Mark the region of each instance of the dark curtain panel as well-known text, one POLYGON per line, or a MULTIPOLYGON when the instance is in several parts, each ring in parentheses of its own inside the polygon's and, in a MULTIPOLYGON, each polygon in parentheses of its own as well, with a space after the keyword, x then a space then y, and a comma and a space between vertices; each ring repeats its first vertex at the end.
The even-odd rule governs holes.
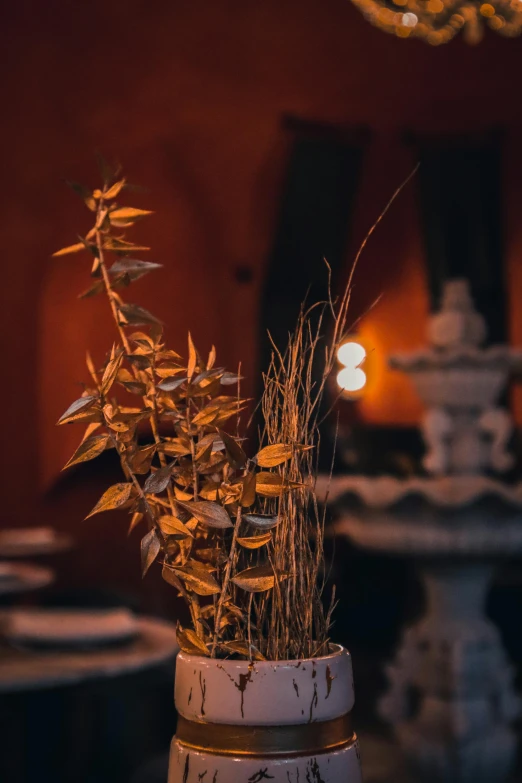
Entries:
POLYGON ((327 258, 332 270, 332 284, 334 292, 342 270, 351 215, 359 179, 365 133, 361 131, 349 132, 286 118, 285 123, 287 132, 293 134, 293 143, 283 190, 280 211, 263 292, 260 321, 260 359, 263 372, 268 367, 271 349, 267 334, 269 330, 276 345, 284 351, 289 334, 294 328, 301 304, 305 299, 310 303, 326 300, 328 290, 328 277, 323 258, 327 258))
POLYGON ((506 340, 505 294, 503 256, 501 163, 501 136, 495 133, 484 137, 431 138, 417 137, 412 140, 421 164, 418 176, 421 218, 424 235, 432 309, 438 306, 444 281, 457 277, 465 277, 469 279, 477 307, 488 321, 490 341, 506 340))

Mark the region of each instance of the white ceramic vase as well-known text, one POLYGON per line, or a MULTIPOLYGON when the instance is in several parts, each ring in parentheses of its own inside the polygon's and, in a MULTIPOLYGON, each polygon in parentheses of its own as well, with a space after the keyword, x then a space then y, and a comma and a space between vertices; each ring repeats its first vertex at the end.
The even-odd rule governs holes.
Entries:
POLYGON ((178 729, 171 746, 169 783, 260 783, 266 779, 277 783, 361 783, 358 742, 349 722, 354 699, 352 667, 349 652, 335 645, 332 653, 323 657, 299 661, 255 662, 211 659, 179 652, 176 665, 175 702, 178 714, 178 729))

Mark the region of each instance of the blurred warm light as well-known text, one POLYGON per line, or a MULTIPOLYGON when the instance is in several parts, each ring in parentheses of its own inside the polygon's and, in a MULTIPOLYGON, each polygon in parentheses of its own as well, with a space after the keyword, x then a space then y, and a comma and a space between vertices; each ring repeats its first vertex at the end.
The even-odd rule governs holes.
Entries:
POLYGON ((418 22, 418 17, 414 14, 409 12, 402 15, 402 24, 407 27, 414 27, 418 22))
POLYGON ((362 363, 366 356, 366 352, 362 345, 356 342, 347 342, 340 346, 337 356, 340 363, 348 367, 356 367, 362 363))
POLYGON ((522 33, 522 0, 439 0, 382 0, 352 0, 370 22, 386 32, 394 34, 401 38, 418 37, 435 46, 449 42, 461 30, 467 43, 476 44, 483 38, 485 24, 496 32, 508 37, 514 37, 522 33), (403 14, 397 14, 397 5, 405 9, 403 14))
POLYGON ((360 367, 366 356, 366 351, 362 345, 353 341, 349 341, 340 346, 337 356, 338 360, 344 366, 337 376, 337 385, 344 391, 350 393, 361 391, 364 387, 367 379, 366 374, 360 367))

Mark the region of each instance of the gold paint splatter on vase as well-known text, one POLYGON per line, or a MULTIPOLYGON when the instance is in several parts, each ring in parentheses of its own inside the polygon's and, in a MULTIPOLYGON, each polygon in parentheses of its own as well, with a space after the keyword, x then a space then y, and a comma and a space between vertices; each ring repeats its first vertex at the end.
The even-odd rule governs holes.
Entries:
POLYGON ((310 712, 309 723, 311 723, 313 718, 313 711, 314 707, 316 707, 318 703, 317 683, 314 683, 314 693, 311 701, 310 708, 310 712))
POLYGON ((307 781, 310 781, 310 783, 326 783, 326 781, 322 778, 319 766, 316 757, 309 762, 307 772, 307 781), (311 777, 309 776, 309 772, 313 776, 311 777))
POLYGON ((183 777, 183 783, 187 783, 189 773, 190 759, 190 753, 187 753, 186 760, 185 758, 185 763, 183 777))
POLYGON ((274 776, 268 774, 268 769, 269 768, 265 767, 252 775, 248 780, 248 783, 260 783, 260 781, 267 779, 274 779, 274 776))
POLYGON ((202 699, 200 711, 202 716, 206 715, 205 714, 205 710, 204 708, 206 696, 206 682, 204 678, 202 678, 202 672, 200 672, 199 675, 199 680, 201 691, 202 699))
POLYGON ((332 684, 336 677, 331 674, 331 670, 329 665, 327 665, 326 670, 326 675, 327 693, 325 698, 326 700, 329 696, 332 688, 332 684))
POLYGON ((252 681, 252 675, 255 669, 253 663, 250 663, 248 667, 248 674, 239 674, 239 683, 235 681, 233 677, 229 673, 221 664, 217 667, 222 670, 233 684, 241 693, 241 715, 244 719, 244 696, 248 683, 252 681))

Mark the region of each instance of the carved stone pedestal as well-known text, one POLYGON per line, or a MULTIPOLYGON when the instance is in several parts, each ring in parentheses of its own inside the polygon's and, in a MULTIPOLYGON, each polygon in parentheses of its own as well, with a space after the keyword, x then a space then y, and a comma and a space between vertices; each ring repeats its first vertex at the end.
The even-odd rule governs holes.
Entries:
POLYGON ((340 476, 319 486, 319 492, 340 510, 335 532, 346 535, 364 549, 414 558, 421 571, 427 598, 427 614, 417 625, 407 630, 395 662, 388 669, 391 688, 381 701, 381 715, 390 722, 406 759, 420 783, 503 783, 513 767, 516 743, 511 724, 518 713, 518 701, 512 689, 512 673, 496 630, 483 614, 484 600, 494 562, 522 553, 522 484, 507 483, 494 476, 514 464, 508 449, 512 423, 510 412, 499 407, 498 399, 511 374, 522 370, 522 352, 504 345, 482 346, 487 334, 485 321, 475 309, 466 280, 455 280, 445 284, 440 311, 430 317, 428 327, 429 346, 411 354, 392 357, 389 364, 410 376, 426 408, 421 428, 427 449, 422 463, 428 474, 399 479, 389 476, 340 476))
POLYGON ((491 572, 490 566, 483 564, 440 565, 427 563, 421 567, 427 598, 427 614, 418 624, 407 630, 395 662, 387 668, 391 688, 380 703, 380 714, 391 723, 413 771, 423 783, 500 783, 506 779, 513 767, 516 754, 516 737, 510 724, 519 711, 519 702, 512 687, 513 671, 504 654, 497 630, 483 615, 484 598, 491 572))

